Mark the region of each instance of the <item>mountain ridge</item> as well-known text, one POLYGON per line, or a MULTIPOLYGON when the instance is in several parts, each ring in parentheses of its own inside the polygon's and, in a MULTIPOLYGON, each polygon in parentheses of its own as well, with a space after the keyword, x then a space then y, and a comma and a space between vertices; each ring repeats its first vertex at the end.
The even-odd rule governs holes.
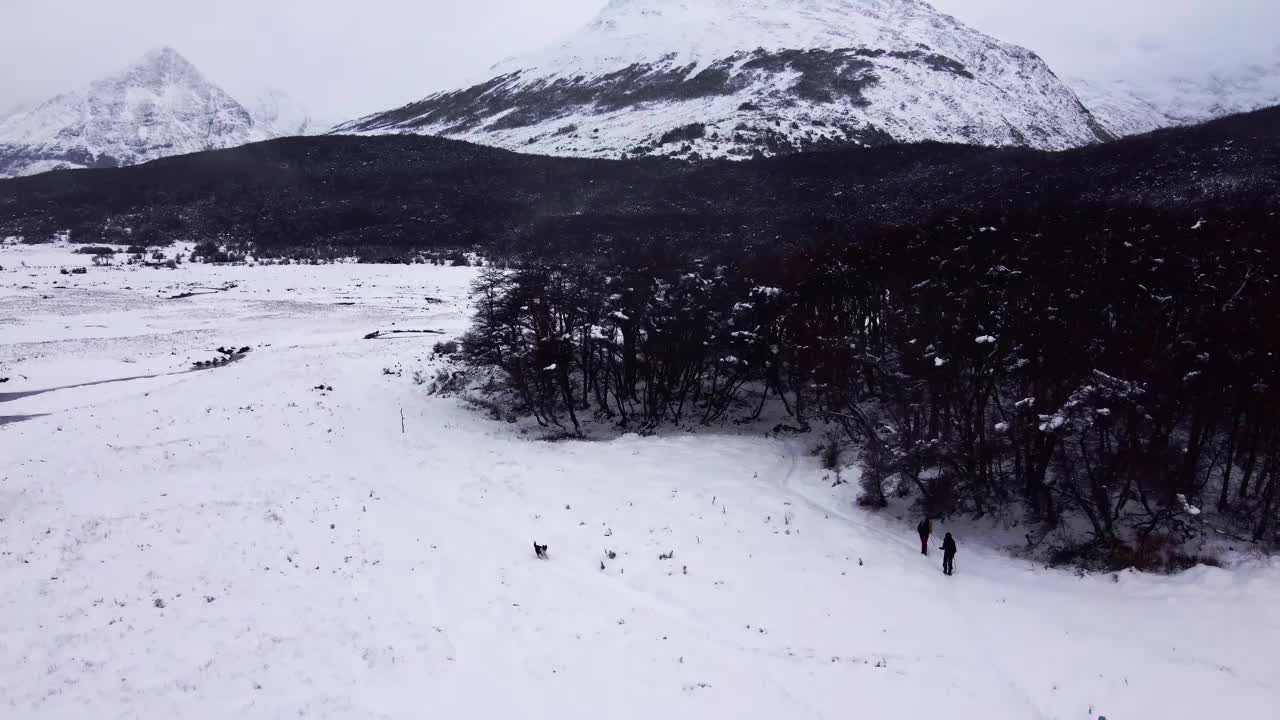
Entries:
POLYGON ((1135 134, 1159 128, 1198 123, 1233 114, 1248 112, 1280 104, 1280 46, 1271 55, 1252 62, 1167 75, 1154 75, 1105 79, 1073 77, 1066 80, 1106 129, 1118 136, 1135 134))
POLYGON ((843 237, 857 227, 945 222, 961 216, 980 217, 985 226, 1017 213, 1047 227, 1065 212, 1094 224, 1116 211, 1177 215, 1188 228, 1201 218, 1234 213, 1249 217, 1274 206, 1280 190, 1280 107, 1063 152, 926 143, 796 154, 744 161, 715 160, 693 163, 657 158, 614 160, 537 156, 425 135, 294 137, 155 161, 134 167, 54 173, 0 181, 0 236, 20 236, 36 242, 70 229, 80 242, 162 243, 165 237, 253 245, 265 251, 395 258, 413 248, 483 246, 498 252, 556 245, 590 253, 600 244, 624 247, 657 239, 694 246, 786 242, 826 234, 843 237))
POLYGON ((562 43, 497 64, 489 80, 339 125, 333 132, 359 134, 407 132, 439 135, 528 152, 591 157, 654 155, 681 157, 741 157, 789 152, 828 145, 864 145, 924 141, 1061 149, 1107 140, 1111 136, 1035 53, 985 36, 918 0, 612 0, 592 22, 562 43))
POLYGON ((63 93, 38 104, 0 117, 0 177, 33 174, 50 170, 129 165, 166 156, 242 145, 306 129, 310 120, 304 111, 302 121, 283 93, 260 102, 257 115, 217 85, 208 80, 197 67, 170 46, 154 48, 122 70, 93 81, 81 89, 63 93))

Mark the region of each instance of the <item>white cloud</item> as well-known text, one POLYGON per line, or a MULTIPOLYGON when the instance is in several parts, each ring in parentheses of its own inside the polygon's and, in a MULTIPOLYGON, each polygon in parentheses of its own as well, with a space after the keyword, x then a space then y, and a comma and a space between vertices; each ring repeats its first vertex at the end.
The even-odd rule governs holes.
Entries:
POLYGON ((1280 3, 1275 0, 930 0, 934 6, 993 36, 1036 50, 1059 74, 1091 76, 1097 79, 1199 74, 1205 71, 1280 57, 1280 39, 1274 31, 1280 27, 1280 3))
POLYGON ((413 101, 430 92, 473 79, 502 57, 543 46, 588 21, 602 5, 602 0, 367 0, 219 0, 210 3, 169 0, 0 0, 0 27, 5 28, 0 63, 0 111, 14 104, 37 101, 128 65, 152 47, 170 44, 213 80, 237 96, 252 94, 267 85, 280 87, 323 114, 347 118, 413 101))

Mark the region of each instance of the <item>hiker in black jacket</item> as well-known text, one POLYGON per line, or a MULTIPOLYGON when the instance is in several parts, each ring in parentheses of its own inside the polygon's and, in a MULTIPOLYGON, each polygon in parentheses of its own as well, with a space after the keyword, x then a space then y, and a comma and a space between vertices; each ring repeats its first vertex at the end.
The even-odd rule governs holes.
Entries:
POLYGON ((932 526, 931 521, 927 516, 919 522, 917 528, 921 543, 921 554, 927 555, 928 542, 932 531, 932 526))
POLYGON ((956 542, 949 531, 945 536, 941 548, 944 552, 943 565, 944 574, 949 575, 953 575, 954 563, 954 558, 957 551, 956 542))

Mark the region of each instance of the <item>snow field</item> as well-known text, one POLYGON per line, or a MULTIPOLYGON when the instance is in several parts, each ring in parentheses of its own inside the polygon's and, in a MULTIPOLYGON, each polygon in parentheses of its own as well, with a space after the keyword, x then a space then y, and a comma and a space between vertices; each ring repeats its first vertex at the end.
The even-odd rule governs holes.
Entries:
POLYGON ((58 266, 88 262, 61 245, 0 251, 0 416, 45 415, 0 426, 0 714, 5 717, 622 718, 922 718, 1263 718, 1280 698, 1271 655, 1280 634, 1280 563, 1259 561, 1229 570, 1204 567, 1169 579, 1130 573, 1085 578, 1034 566, 938 522, 934 546, 949 528, 961 544, 954 578, 940 574, 940 552, 921 558, 912 520, 869 514, 853 505, 855 483, 833 487, 809 451, 814 438, 766 440, 761 432, 702 432, 550 443, 524 425, 495 422, 453 399, 429 397, 412 373, 435 374, 429 346, 465 330, 468 269, 419 266, 182 267, 177 270, 91 268, 87 275, 59 276, 58 266), (182 372, 223 345, 254 347, 244 360, 210 370, 182 372), (438 329, 445 334, 361 339, 374 329, 438 329), (13 397, 15 393, 137 375, 156 376, 13 397), (227 283, 232 290, 176 300, 163 297, 227 283), (533 559, 534 541, 550 545, 548 561, 533 559))

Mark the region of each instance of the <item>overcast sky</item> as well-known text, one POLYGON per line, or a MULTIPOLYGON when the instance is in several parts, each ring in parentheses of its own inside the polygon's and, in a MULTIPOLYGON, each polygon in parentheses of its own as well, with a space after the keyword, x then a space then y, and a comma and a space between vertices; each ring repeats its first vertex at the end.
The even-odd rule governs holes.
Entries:
MULTIPOLYGON (((244 102, 266 85, 281 88, 326 119, 341 120, 403 104, 434 91, 479 78, 487 67, 500 59, 553 42, 589 21, 607 0, 66 0, 0 0, 0 111, 14 105, 39 101, 124 66, 152 47, 170 44, 215 81, 244 102)), ((1195 73, 1208 64, 1255 62, 1280 55, 1280 0, 933 0, 934 5, 984 32, 1038 51, 1059 74, 1095 77, 1195 73)))

